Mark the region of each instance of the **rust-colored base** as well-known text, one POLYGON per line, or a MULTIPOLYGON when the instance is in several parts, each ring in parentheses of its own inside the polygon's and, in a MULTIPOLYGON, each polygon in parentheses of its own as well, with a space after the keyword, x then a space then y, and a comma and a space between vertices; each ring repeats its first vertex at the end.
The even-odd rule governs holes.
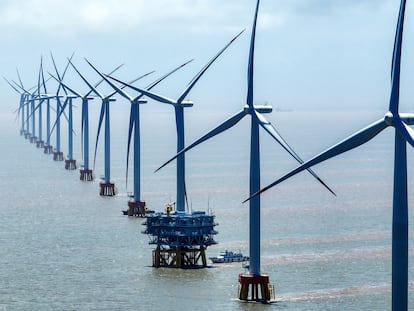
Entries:
POLYGON ((141 217, 145 217, 146 207, 145 209, 146 204, 145 201, 141 201, 129 200, 128 203, 128 216, 134 216, 141 217))
POLYGON ((107 182, 101 182, 100 185, 100 195, 103 196, 115 196, 117 191, 116 190, 114 183, 107 182))
POLYGON ((53 152, 53 160, 56 161, 63 161, 64 157, 63 156, 63 152, 53 152))
POLYGON ((94 179, 94 175, 92 170, 88 169, 80 169, 80 180, 85 181, 93 181, 94 179))
POLYGON ((44 148, 44 153, 47 154, 52 154, 53 152, 53 146, 49 145, 47 145, 45 144, 43 148, 44 148))
POLYGON ((44 146, 44 141, 40 140, 39 139, 36 143, 36 147, 39 148, 43 148, 44 146))
POLYGON ((75 170, 77 167, 76 160, 72 159, 66 159, 65 162, 65 169, 68 170, 75 170))
POLYGON ((273 287, 269 282, 269 276, 266 274, 254 275, 248 273, 244 274, 239 274, 239 299, 245 301, 266 302, 270 302, 274 295, 274 291, 273 287))

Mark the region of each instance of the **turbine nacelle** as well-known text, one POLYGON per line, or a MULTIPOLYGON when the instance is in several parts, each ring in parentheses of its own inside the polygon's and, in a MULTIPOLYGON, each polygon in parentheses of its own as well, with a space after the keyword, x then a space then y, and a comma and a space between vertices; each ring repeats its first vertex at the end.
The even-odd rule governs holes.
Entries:
POLYGON ((148 100, 140 98, 137 99, 132 102, 135 104, 144 104, 148 103, 148 100))
POLYGON ((177 104, 177 106, 184 107, 192 107, 194 104, 194 102, 190 100, 184 100, 179 104, 177 104))
MULTIPOLYGON (((268 105, 253 105, 254 108, 257 112, 262 113, 271 113, 272 111, 272 106, 268 105)), ((244 108, 245 113, 249 113, 250 111, 250 107, 247 105, 245 105, 244 108)))

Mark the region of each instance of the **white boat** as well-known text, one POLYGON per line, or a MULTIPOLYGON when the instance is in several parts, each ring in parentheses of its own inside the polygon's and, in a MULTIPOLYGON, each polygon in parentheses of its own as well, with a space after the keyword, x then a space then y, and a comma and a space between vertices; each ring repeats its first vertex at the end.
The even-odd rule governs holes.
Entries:
POLYGON ((239 262, 248 261, 250 257, 246 256, 242 256, 244 255, 240 252, 234 252, 226 250, 221 252, 220 253, 217 257, 210 257, 210 260, 214 263, 220 263, 239 262))

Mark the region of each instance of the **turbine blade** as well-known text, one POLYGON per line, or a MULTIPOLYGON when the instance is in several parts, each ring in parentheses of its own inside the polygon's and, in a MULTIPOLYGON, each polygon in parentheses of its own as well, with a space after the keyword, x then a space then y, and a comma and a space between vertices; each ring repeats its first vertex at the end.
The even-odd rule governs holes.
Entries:
POLYGON ((47 94, 46 82, 44 76, 43 61, 43 57, 41 60, 41 74, 43 89, 45 94, 47 94))
POLYGON ((174 73, 188 64, 194 60, 195 59, 192 59, 188 61, 175 68, 171 71, 166 74, 153 82, 146 87, 146 90, 150 90, 162 81, 174 73))
POLYGON ((127 154, 126 176, 126 188, 127 190, 128 178, 129 160, 130 146, 131 144, 132 132, 135 125, 134 119, 133 117, 136 113, 136 106, 133 104, 131 104, 130 111, 129 129, 128 134, 127 154))
MULTIPOLYGON (((79 71, 73 63, 69 60, 69 62, 78 74, 82 79, 88 86, 90 88, 91 92, 95 93, 96 95, 102 99, 103 99, 103 95, 99 93, 96 89, 79 71)), ((90 93, 90 92, 86 94, 87 97, 90 93)), ((58 77, 59 79, 59 76, 58 77)))
MULTIPOLYGON (((63 113, 63 115, 66 119, 68 122, 68 119, 64 111, 67 105, 68 100, 66 99, 63 105, 61 105, 59 113, 50 131, 51 134, 53 132, 56 125, 58 121, 62 115, 63 113)), ((58 100, 57 105, 60 105, 60 101, 59 102, 58 100)))
POLYGON ((103 103, 101 106, 100 118, 99 120, 97 133, 95 146, 94 155, 93 168, 95 171, 95 167, 96 159, 97 149, 99 138, 101 127, 102 125, 105 112, 105 106, 103 103))
MULTIPOLYGON (((50 52, 51 57, 54 68, 57 76, 60 82, 62 79, 58 71, 54 58, 52 52, 50 52)), ((60 94, 59 93, 61 87, 60 83, 56 92, 56 94, 60 94)))
MULTIPOLYGON (((125 64, 121 64, 116 67, 116 68, 112 70, 110 74, 111 74, 115 72, 123 66, 125 64)), ((94 86, 96 88, 105 80, 101 78, 94 86)), ((85 96, 88 96, 93 92, 91 88, 90 91, 88 93, 87 92, 85 96)))
POLYGON ((413 148, 414 146, 414 130, 401 120, 400 119, 396 119, 394 122, 394 125, 396 129, 405 139, 413 148))
MULTIPOLYGON (((82 99, 81 114, 81 152, 82 160, 85 161, 84 156, 84 131, 86 120, 85 121, 86 115, 85 108, 86 110, 86 105, 82 99)), ((89 170, 89 167, 88 168, 89 170)))
MULTIPOLYGON (((121 82, 122 84, 126 85, 131 88, 159 102, 175 105, 176 105, 177 102, 174 100, 163 96, 134 86, 121 82)), ((118 81, 117 79, 116 81, 118 81)))
POLYGON ((400 76, 401 54, 403 35, 404 18, 405 14, 406 1, 402 0, 401 3, 400 8, 396 30, 395 37, 393 53, 391 73, 391 94, 390 98, 389 111, 393 113, 398 113, 399 105, 399 98, 400 76))
POLYGON ((24 86, 22 82, 22 80, 18 69, 16 66, 16 70, 19 82, 20 82, 20 85, 23 89, 24 87, 24 86))
POLYGON ((140 76, 129 82, 131 84, 149 75, 150 75, 156 71, 154 70, 151 71, 140 76))
MULTIPOLYGON (((122 96, 131 101, 134 99, 128 94, 121 89, 119 88, 113 83, 104 75, 87 59, 85 57, 85 60, 102 78, 103 79, 115 90, 115 94, 116 92, 118 93, 122 96)), ((107 98, 111 96, 106 96, 107 98)))
POLYGON ((70 87, 62 81, 60 81, 53 75, 49 72, 48 73, 49 75, 59 83, 61 84, 67 89, 71 92, 79 97, 84 97, 81 94, 70 87))
POLYGON ((257 19, 260 1, 258 0, 257 1, 256 8, 254 18, 252 29, 250 44, 249 58, 248 65, 248 78, 247 76, 248 84, 247 100, 247 104, 253 111, 253 80, 254 74, 253 76, 254 70, 254 55, 255 39, 256 29, 257 19))
POLYGON ((205 72, 221 54, 239 37, 245 30, 243 30, 238 34, 221 50, 208 62, 196 76, 192 79, 187 87, 177 101, 179 103, 181 103, 185 98, 193 87, 205 72))
POLYGON ((9 85, 9 86, 13 88, 17 93, 22 94, 18 89, 14 86, 3 76, 3 78, 9 85))
POLYGON ((412 113, 399 113, 399 116, 402 121, 408 125, 414 125, 414 114, 412 113))
MULTIPOLYGON (((148 73, 147 73, 136 78, 131 81, 129 81, 129 84, 131 84, 151 74, 156 71, 152 71, 148 73)), ((110 98, 111 97, 116 93, 118 92, 114 91, 113 92, 107 95, 106 98, 110 98)), ((127 87, 124 85, 120 88, 123 89, 127 87)))
POLYGON ((38 77, 37 92, 40 97, 40 85, 41 77, 42 61, 42 55, 41 58, 39 70, 38 77))
MULTIPOLYGON (((264 116, 255 110, 254 111, 254 112, 257 118, 259 125, 282 146, 283 150, 284 149, 295 159, 301 164, 305 163, 304 162, 299 156, 284 139, 277 131, 272 125, 271 123, 264 118, 264 116)), ((336 196, 335 192, 312 170, 310 168, 306 170, 318 181, 330 192, 334 195, 336 196)))
POLYGON ((295 175, 300 172, 326 160, 336 156, 350 150, 355 148, 367 142, 373 138, 388 126, 390 126, 385 123, 384 119, 380 119, 361 130, 352 135, 321 153, 317 155, 291 171, 282 177, 255 193, 247 199, 243 201, 243 203, 271 188, 285 180, 295 175))
POLYGON ((159 171, 162 168, 171 162, 175 159, 182 154, 186 152, 203 142, 215 136, 232 127, 236 124, 245 116, 246 116, 246 112, 242 109, 241 111, 235 114, 211 130, 206 134, 191 144, 187 147, 183 149, 170 159, 158 168, 155 172, 159 171))

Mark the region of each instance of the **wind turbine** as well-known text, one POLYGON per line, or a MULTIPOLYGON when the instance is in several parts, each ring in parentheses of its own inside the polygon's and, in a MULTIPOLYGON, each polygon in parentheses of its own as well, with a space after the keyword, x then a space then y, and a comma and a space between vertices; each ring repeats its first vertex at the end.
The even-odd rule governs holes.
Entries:
MULTIPOLYGON (((260 126, 289 153, 294 158, 300 163, 304 163, 301 159, 279 134, 271 124, 265 118, 262 114, 272 112, 272 107, 267 105, 261 106, 253 104, 253 86, 254 54, 256 25, 260 1, 258 0, 256 6, 251 36, 249 57, 248 61, 247 94, 246 105, 238 112, 211 130, 206 134, 182 150, 161 166, 158 170, 186 152, 205 141, 229 129, 235 125, 247 115, 251 115, 250 154, 250 194, 257 192, 260 188, 260 155, 259 132, 260 126)), ((260 197, 258 196, 250 201, 249 214, 249 249, 250 255, 249 274, 239 274, 240 291, 239 294, 239 300, 271 301, 271 296, 269 278, 267 274, 261 273, 260 262, 260 197), (250 285, 252 290, 251 299, 249 299, 249 289, 250 285)), ((310 174, 315 178, 332 193, 334 193, 313 171, 309 170, 310 174)))
POLYGON ((414 114, 410 113, 399 113, 399 106, 400 72, 404 20, 406 1, 401 0, 394 44, 391 72, 391 88, 389 104, 389 108, 384 117, 376 121, 312 158, 274 182, 270 184, 254 194, 248 199, 253 200, 261 193, 304 170, 331 158, 355 148, 369 141, 381 132, 388 127, 395 127, 394 162, 393 212, 392 227, 392 310, 407 310, 408 300, 408 209, 407 186, 407 159, 406 142, 414 146, 414 130, 407 125, 414 125, 414 114))
MULTIPOLYGON (((53 159, 56 161, 63 161, 63 153, 60 149, 60 117, 62 106, 60 98, 62 97, 60 94, 61 84, 59 84, 55 96, 57 104, 56 107, 56 119, 54 128, 56 128, 56 147, 54 152, 53 153, 53 159)), ((74 57, 74 52, 70 58, 69 57, 69 62, 67 63, 63 73, 62 76, 59 73, 52 53, 50 53, 54 68, 57 76, 59 80, 63 79, 68 69, 70 60, 74 57)), ((64 91, 67 96, 67 91, 63 88, 64 91)), ((53 128, 49 134, 50 136, 53 130, 53 128)))
MULTIPOLYGON (((133 97, 124 91, 123 87, 119 87, 112 82, 104 75, 100 72, 88 61, 89 65, 118 93, 125 98, 130 101, 131 106, 130 111, 130 116, 128 140, 126 174, 126 184, 128 180, 129 159, 130 145, 131 145, 132 133, 134 133, 134 154, 133 158, 134 172, 134 183, 133 200, 128 200, 128 215, 131 216, 135 215, 144 216, 145 214, 145 201, 141 200, 141 188, 140 177, 141 173, 140 162, 140 105, 148 102, 141 97, 145 96, 141 93, 137 96, 133 97)), ((182 68, 192 61, 192 59, 174 69, 163 76, 156 80, 146 87, 146 90, 150 90, 162 81, 178 70, 182 68)), ((114 80, 119 82, 125 86, 135 89, 137 89, 130 84, 111 77, 114 80)))
MULTIPOLYGON (((221 50, 197 73, 179 97, 178 99, 174 100, 161 95, 156 94, 144 89, 136 88, 134 89, 158 102, 173 105, 175 112, 177 139, 177 152, 181 151, 185 146, 184 123, 184 108, 193 106, 193 101, 184 100, 191 90, 201 77, 212 64, 244 31, 244 30, 238 34, 221 50)), ((185 212, 185 199, 186 195, 185 176, 185 157, 183 153, 177 158, 176 175, 176 196, 175 209, 180 212, 185 212)))
MULTIPOLYGON (((104 181, 100 183, 100 196, 114 196, 116 193, 115 184, 111 182, 110 169, 110 111, 109 107, 109 103, 116 100, 112 97, 118 92, 114 91, 106 95, 104 95, 97 90, 87 79, 83 77, 73 64, 70 62, 74 68, 82 78, 89 87, 91 91, 101 98, 102 103, 101 105, 101 109, 96 140, 94 162, 95 162, 99 136, 103 120, 105 122, 104 145, 104 181)), ((148 75, 153 72, 150 72, 134 80, 135 81, 148 75)))
POLYGON ((18 77, 19 83, 20 84, 18 84, 13 81, 17 87, 19 87, 22 91, 26 93, 25 106, 26 104, 26 117, 25 122, 26 126, 25 137, 26 139, 30 139, 32 135, 32 134, 29 129, 30 127, 30 111, 31 107, 29 107, 29 104, 31 100, 33 94, 30 92, 34 87, 28 90, 25 89, 23 83, 18 69, 16 67, 16 72, 18 77))
MULTIPOLYGON (((35 145, 39 148, 43 148, 45 147, 45 143, 43 140, 43 118, 42 105, 45 100, 49 106, 49 100, 55 96, 47 94, 46 82, 44 78, 43 65, 43 57, 41 57, 41 59, 38 80, 38 84, 37 88, 38 98, 39 102, 35 110, 38 110, 38 133, 39 131, 38 139, 35 145), (42 86, 43 88, 44 94, 43 92, 42 94, 40 90, 42 86)), ((49 121, 50 119, 50 108, 46 107, 49 109, 49 121)))
MULTIPOLYGON (((80 170, 80 180, 85 181, 94 181, 94 176, 93 171, 89 165, 89 101, 95 98, 91 96, 92 90, 84 94, 82 94, 66 84, 49 73, 50 75, 67 89, 71 92, 78 97, 82 99, 82 103, 81 124, 82 122, 81 131, 81 144, 83 156, 83 166, 80 170)), ((80 77, 86 82, 86 80, 76 67, 71 62, 71 64, 80 77)), ((115 69, 111 71, 111 74, 123 66, 119 64, 115 69)), ((95 88, 96 87, 104 80, 100 80, 99 82, 95 84, 95 88)))
POLYGON ((27 94, 24 90, 20 90, 4 77, 3 78, 7 84, 20 95, 19 106, 17 110, 14 112, 17 112, 17 117, 18 119, 19 115, 21 116, 20 135, 24 136, 26 132, 25 127, 25 110, 27 94))

